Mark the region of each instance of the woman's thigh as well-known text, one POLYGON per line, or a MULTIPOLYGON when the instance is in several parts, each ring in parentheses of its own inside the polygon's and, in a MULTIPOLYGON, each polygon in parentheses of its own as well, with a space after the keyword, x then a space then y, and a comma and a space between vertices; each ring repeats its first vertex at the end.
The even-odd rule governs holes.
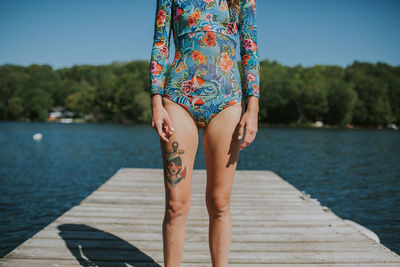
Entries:
POLYGON ((207 192, 208 198, 229 198, 231 191, 239 153, 241 141, 237 139, 240 120, 244 110, 244 103, 241 102, 227 108, 217 114, 205 128, 203 137, 204 149, 206 158, 207 176, 207 192))
POLYGON ((191 192, 191 183, 194 161, 198 145, 198 129, 193 119, 184 108, 176 103, 165 98, 163 98, 163 104, 172 122, 174 128, 174 132, 169 138, 169 142, 167 143, 160 138, 163 162, 164 170, 164 182, 166 190, 167 201, 189 202, 191 192))

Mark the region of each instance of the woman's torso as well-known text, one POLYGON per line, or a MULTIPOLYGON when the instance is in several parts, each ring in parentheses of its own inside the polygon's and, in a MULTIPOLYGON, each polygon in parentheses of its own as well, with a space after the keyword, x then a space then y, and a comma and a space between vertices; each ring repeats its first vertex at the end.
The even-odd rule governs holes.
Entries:
POLYGON ((167 79, 165 91, 166 96, 172 100, 179 101, 186 106, 190 105, 194 107, 219 106, 234 102, 239 102, 242 96, 239 72, 236 57, 236 48, 238 36, 236 19, 229 8, 226 0, 173 0, 171 21, 171 25, 175 46, 175 57, 167 79))

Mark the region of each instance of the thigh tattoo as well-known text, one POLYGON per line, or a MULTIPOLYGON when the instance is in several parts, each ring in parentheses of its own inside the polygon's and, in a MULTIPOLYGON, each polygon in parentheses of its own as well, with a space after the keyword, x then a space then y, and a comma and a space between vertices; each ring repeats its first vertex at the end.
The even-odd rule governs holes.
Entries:
POLYGON ((166 165, 167 169, 166 174, 166 178, 167 180, 171 185, 173 187, 183 179, 185 179, 186 175, 186 165, 183 169, 182 162, 182 160, 180 155, 184 153, 184 150, 180 149, 178 149, 178 142, 174 141, 172 144, 172 148, 171 150, 167 150, 166 165))

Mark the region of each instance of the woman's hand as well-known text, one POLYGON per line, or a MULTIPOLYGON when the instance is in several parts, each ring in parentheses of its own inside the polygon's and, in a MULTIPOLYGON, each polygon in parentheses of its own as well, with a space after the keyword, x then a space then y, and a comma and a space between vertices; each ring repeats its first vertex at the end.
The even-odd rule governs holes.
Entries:
POLYGON ((246 147, 251 143, 252 143, 255 138, 258 128, 258 109, 259 111, 258 102, 258 98, 254 96, 250 96, 248 102, 248 107, 246 111, 243 115, 240 122, 239 127, 238 140, 241 140, 243 136, 243 132, 245 129, 245 136, 244 140, 241 145, 240 150, 244 149, 246 147))
POLYGON ((157 132, 160 138, 168 143, 169 141, 169 137, 173 134, 174 128, 173 129, 172 123, 167 112, 163 106, 162 104, 162 100, 161 95, 155 94, 157 95, 152 96, 152 121, 151 125, 157 132))

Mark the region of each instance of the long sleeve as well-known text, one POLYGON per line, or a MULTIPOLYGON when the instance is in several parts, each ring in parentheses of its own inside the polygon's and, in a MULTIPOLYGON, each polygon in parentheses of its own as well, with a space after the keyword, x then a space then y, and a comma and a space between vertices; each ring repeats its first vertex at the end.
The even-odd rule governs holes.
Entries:
POLYGON ((154 38, 151 56, 150 69, 150 78, 151 84, 150 91, 150 95, 159 94, 163 96, 169 57, 170 36, 171 24, 171 18, 172 0, 157 0, 157 5, 154 29, 154 38))
POLYGON ((239 23, 238 27, 240 39, 240 48, 241 62, 243 69, 245 81, 246 96, 250 96, 253 95, 259 98, 260 72, 260 68, 257 41, 256 9, 256 0, 242 0, 241 9, 241 14, 239 17, 239 23))

